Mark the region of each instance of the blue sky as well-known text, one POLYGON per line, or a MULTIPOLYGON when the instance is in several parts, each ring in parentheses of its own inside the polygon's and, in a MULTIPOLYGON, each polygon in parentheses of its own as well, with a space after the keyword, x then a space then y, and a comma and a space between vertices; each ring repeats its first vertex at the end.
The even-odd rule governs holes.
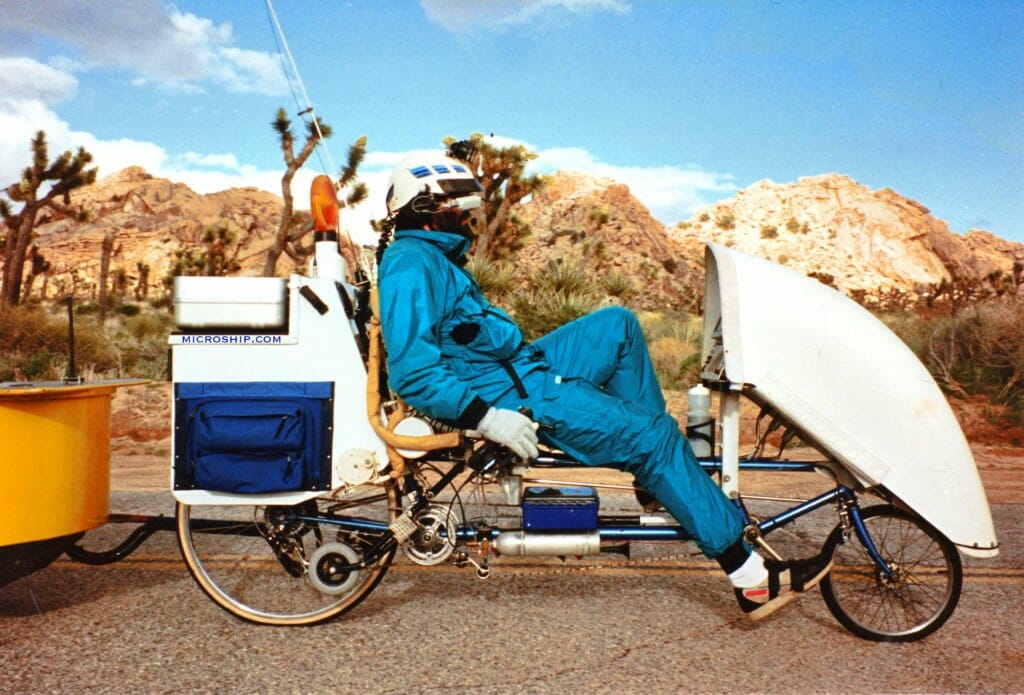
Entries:
MULTIPOLYGON (((783 183, 822 173, 840 172, 871 188, 890 188, 925 205, 957 233, 978 227, 1024 243, 1024 2, 750 0, 742 2, 662 2, 634 0, 408 0, 402 2, 277 0, 272 4, 310 101, 334 132, 324 157, 309 162, 305 176, 338 169, 352 140, 366 134, 370 151, 362 175, 375 192, 374 215, 390 167, 406 150, 438 147, 443 136, 482 132, 526 144, 538 152, 537 170, 578 169, 622 181, 666 225, 688 218, 698 209, 764 178, 783 183)), ((278 107, 299 111, 286 78, 265 0, 103 0, 0 0, 0 187, 15 181, 28 161, 28 142, 38 128, 47 131, 52 154, 81 145, 93 152, 103 177, 133 163, 202 192, 249 184, 278 193, 283 160, 270 124, 278 107)), ((294 186, 301 206, 306 178, 294 186)))

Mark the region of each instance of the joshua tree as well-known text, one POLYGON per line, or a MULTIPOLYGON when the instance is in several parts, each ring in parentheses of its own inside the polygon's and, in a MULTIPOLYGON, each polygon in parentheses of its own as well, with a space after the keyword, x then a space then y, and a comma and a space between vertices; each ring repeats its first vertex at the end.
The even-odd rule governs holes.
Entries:
POLYGON ((70 214, 70 191, 94 183, 97 173, 97 168, 87 168, 92 161, 92 155, 83 148, 79 148, 76 154, 66 151, 50 163, 45 132, 40 130, 32 141, 33 164, 23 171, 21 181, 2 189, 11 202, 23 204, 16 214, 8 200, 0 200, 0 213, 6 226, 6 233, 2 246, 3 258, 1 300, 10 305, 19 304, 27 255, 32 241, 37 215, 42 209, 48 207, 63 214, 70 214), (53 182, 47 190, 43 187, 49 182, 53 182))
MULTIPOLYGON (((292 131, 292 123, 282 107, 271 125, 278 134, 286 168, 281 181, 284 204, 277 232, 271 246, 268 250, 263 272, 264 276, 274 276, 278 259, 283 253, 299 263, 312 252, 312 244, 303 245, 303 240, 312 230, 311 226, 302 224, 302 220, 294 213, 294 200, 291 188, 292 181, 296 173, 311 156, 320 140, 331 136, 333 130, 318 117, 306 123, 306 138, 300 150, 295 153, 295 136, 292 131)), ((342 205, 354 205, 366 198, 367 192, 365 185, 356 181, 357 169, 365 155, 366 147, 366 137, 362 136, 350 147, 346 165, 343 169, 337 185, 339 189, 349 187, 349 193, 342 205)))
MULTIPOLYGON (((529 233, 529 225, 513 214, 513 206, 539 189, 547 181, 539 175, 525 176, 525 167, 538 156, 523 145, 497 147, 489 143, 481 133, 474 133, 467 142, 473 144, 464 155, 480 179, 483 189, 484 207, 486 222, 483 230, 478 233, 470 256, 476 261, 499 259, 507 256, 522 246, 525 238, 529 233)), ((454 145, 454 138, 448 137, 443 141, 450 146, 454 145)))
POLYGON ((108 306, 108 285, 110 264, 110 260, 114 246, 114 235, 112 231, 107 231, 101 243, 101 254, 99 278, 98 305, 99 303, 98 320, 100 324, 105 323, 108 306))

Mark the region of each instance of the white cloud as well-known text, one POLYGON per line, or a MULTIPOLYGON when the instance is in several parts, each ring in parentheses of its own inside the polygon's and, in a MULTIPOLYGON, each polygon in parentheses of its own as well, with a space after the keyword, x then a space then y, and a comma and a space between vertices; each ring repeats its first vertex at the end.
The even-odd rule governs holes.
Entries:
POLYGON ((218 48, 213 57, 214 63, 222 66, 220 70, 210 72, 218 77, 220 82, 228 86, 232 91, 247 92, 270 95, 281 95, 286 93, 286 84, 278 58, 268 53, 232 47, 218 48))
POLYGON ((186 152, 181 157, 186 164, 204 167, 218 167, 228 169, 239 169, 239 163, 236 156, 230 153, 220 154, 203 154, 192 152, 186 152))
POLYGON ((578 14, 598 12, 626 13, 630 8, 628 0, 489 0, 485 2, 478 0, 420 0, 420 5, 430 21, 453 33, 478 29, 499 30, 507 26, 546 21, 567 14, 578 14))
POLYGON ((48 135, 59 127, 67 127, 40 101, 14 101, 0 98, 0 189, 20 180, 23 169, 31 163, 31 141, 38 130, 45 130, 48 135))
POLYGON ((19 101, 3 100, 0 104, 0 188, 20 179, 22 170, 31 163, 31 141, 39 130, 45 131, 49 156, 51 160, 63 152, 83 147, 93 155, 93 165, 99 167, 100 177, 105 176, 131 165, 142 166, 152 173, 161 172, 168 158, 163 149, 155 144, 125 139, 101 140, 89 133, 74 130, 41 102, 28 100, 19 101))
POLYGON ((62 60, 72 62, 80 69, 114 68, 124 70, 135 76, 135 84, 155 84, 185 91, 200 91, 203 84, 214 84, 232 91, 277 95, 287 94, 287 83, 279 64, 273 54, 236 47, 231 24, 217 24, 206 18, 180 11, 157 0, 34 0, 3 4, 4 25, 0 30, 0 44, 18 45, 40 36, 56 39, 80 55, 62 60))
POLYGON ((735 192, 737 188, 731 175, 706 171, 693 166, 686 167, 667 165, 649 167, 607 164, 598 160, 589 152, 581 148, 553 148, 539 151, 533 169, 541 173, 549 173, 559 170, 578 170, 600 177, 606 177, 627 185, 634 196, 647 207, 655 218, 666 224, 670 224, 687 219, 698 209, 735 192))
POLYGON ((27 57, 0 58, 0 100, 4 101, 29 99, 51 104, 73 97, 77 91, 78 81, 74 76, 63 70, 46 65, 27 57))
MULTIPOLYGON (((628 186, 632 195, 648 208, 655 218, 667 225, 688 219, 700 208, 735 193, 738 189, 731 174, 707 171, 692 165, 688 166, 663 165, 650 167, 608 164, 599 160, 588 150, 577 147, 565 147, 541 149, 525 141, 498 135, 491 135, 486 139, 498 148, 521 144, 539 155, 527 169, 528 173, 548 174, 561 170, 574 170, 610 179, 628 186)), ((371 208, 375 217, 383 216, 383 194, 392 168, 408 153, 404 152, 370 152, 367 155, 359 175, 371 187, 370 200, 365 205, 371 208)))
MULTIPOLYGON (((281 169, 263 170, 239 161, 235 153, 168 152, 156 143, 127 139, 103 140, 90 133, 72 130, 41 98, 17 98, 0 97, 0 186, 17 181, 30 158, 30 141, 39 129, 46 131, 51 158, 64 151, 83 147, 92 153, 101 177, 108 176, 128 166, 141 166, 153 175, 186 184, 198 193, 209 193, 236 187, 255 187, 280 196, 281 169)), ((578 170, 626 184, 634 195, 662 222, 669 224, 691 217, 695 210, 737 190, 730 175, 704 171, 694 167, 663 166, 653 167, 612 165, 601 161, 586 149, 575 147, 539 149, 529 143, 502 136, 489 136, 490 142, 498 147, 522 144, 539 155, 529 169, 537 174, 566 169, 578 170)), ((360 243, 373 244, 376 238, 369 226, 369 220, 384 216, 383 197, 392 169, 408 152, 369 151, 361 168, 360 178, 370 189, 369 200, 344 218, 352 235, 360 243)), ((306 196, 311 180, 319 172, 308 166, 297 174, 292 187, 298 208, 307 207, 306 196)), ((37 63, 27 64, 28 71, 47 72, 53 84, 71 84, 73 77, 37 63)))
MULTIPOLYGON (((250 165, 240 163, 233 153, 170 153, 155 143, 124 138, 111 140, 100 139, 91 133, 74 130, 40 99, 14 99, 0 96, 0 189, 19 180, 23 169, 31 163, 31 141, 39 130, 45 131, 50 160, 63 152, 83 147, 93 155, 93 165, 98 167, 101 179, 129 166, 141 166, 153 175, 184 183, 197 192, 208 193, 235 187, 253 186, 280 195, 281 170, 260 170, 250 165)), ((304 173, 293 188, 301 202, 299 182, 308 187, 312 174, 306 179, 304 173)))

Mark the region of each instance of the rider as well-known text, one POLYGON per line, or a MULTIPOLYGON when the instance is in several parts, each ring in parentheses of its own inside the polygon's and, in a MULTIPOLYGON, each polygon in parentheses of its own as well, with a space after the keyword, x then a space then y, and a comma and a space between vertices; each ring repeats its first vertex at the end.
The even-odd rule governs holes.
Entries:
POLYGON ((389 215, 379 270, 380 321, 388 356, 389 385, 407 403, 428 416, 477 432, 526 459, 538 456, 538 440, 567 453, 588 465, 613 467, 628 471, 680 524, 708 558, 716 559, 731 581, 742 610, 757 621, 820 581, 832 564, 827 554, 783 563, 764 558, 743 541, 743 515, 699 465, 676 421, 668 414, 640 327, 633 313, 619 307, 604 308, 565 325, 534 342, 526 343, 518 326, 505 312, 489 303, 463 266, 479 220, 482 189, 469 165, 448 153, 409 156, 393 171, 386 200, 389 215))

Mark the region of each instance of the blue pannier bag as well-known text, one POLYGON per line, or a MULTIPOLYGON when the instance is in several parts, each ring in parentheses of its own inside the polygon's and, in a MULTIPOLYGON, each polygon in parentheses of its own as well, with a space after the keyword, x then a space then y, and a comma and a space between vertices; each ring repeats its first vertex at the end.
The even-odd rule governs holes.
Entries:
POLYGON ((249 494, 326 489, 330 487, 330 424, 333 411, 333 385, 329 382, 257 382, 235 383, 176 384, 175 489, 196 489, 243 494, 249 494))

